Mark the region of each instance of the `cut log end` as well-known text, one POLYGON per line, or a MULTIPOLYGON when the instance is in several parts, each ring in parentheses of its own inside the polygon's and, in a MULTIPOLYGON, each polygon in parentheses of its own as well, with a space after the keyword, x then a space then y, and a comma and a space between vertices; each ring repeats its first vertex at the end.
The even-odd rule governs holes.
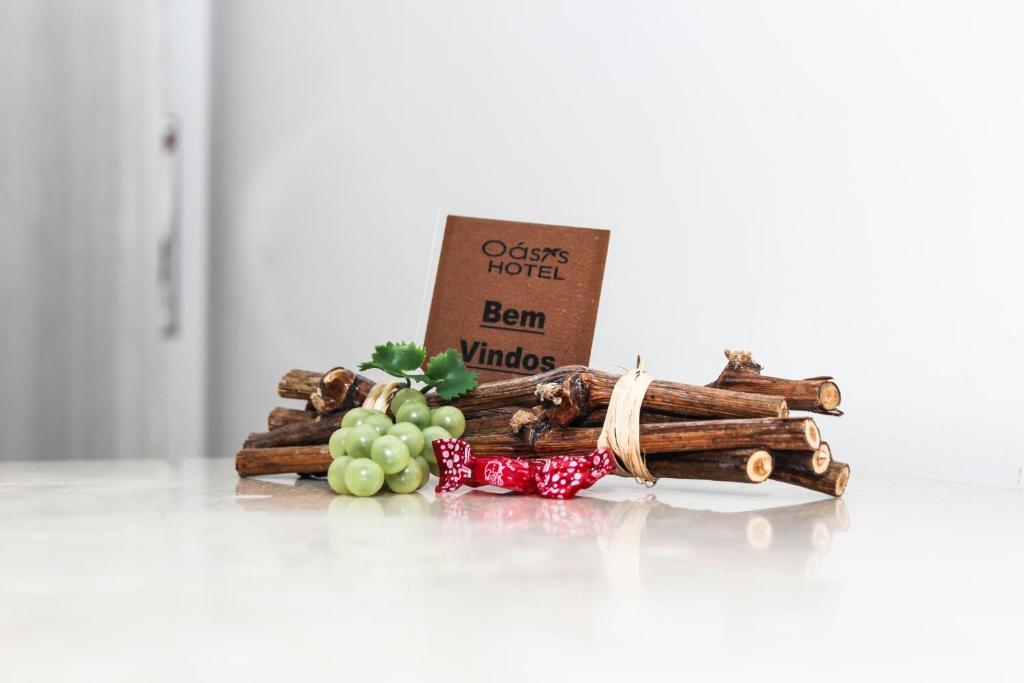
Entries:
POLYGON ((832 455, 828 442, 821 442, 818 448, 814 453, 811 460, 811 465, 812 471, 816 474, 824 474, 827 470, 832 461, 832 455))
POLYGON ((759 449, 752 452, 746 464, 746 472, 751 482, 756 483, 762 482, 769 478, 773 468, 773 459, 771 455, 767 450, 759 449))
POLYGON ((820 433, 816 424, 811 418, 804 421, 804 430, 808 445, 812 449, 816 450, 820 447, 821 443, 820 433))
POLYGON ((821 384, 818 389, 818 401, 824 411, 832 411, 838 408, 841 402, 841 394, 837 384, 831 381, 826 381, 821 384))
POLYGON ((778 417, 789 417, 790 413, 787 401, 783 400, 780 402, 778 417))
POLYGON ((832 460, 826 472, 820 475, 794 469, 780 467, 773 471, 771 478, 838 498, 844 494, 849 480, 850 469, 847 464, 832 460))
POLYGON ((837 498, 843 496, 848 485, 850 473, 850 469, 848 465, 844 463, 841 464, 835 463, 840 465, 840 469, 835 477, 835 487, 833 495, 837 498))
POLYGON ((322 376, 320 373, 296 369, 292 369, 285 373, 278 382, 278 395, 284 398, 294 398, 304 400, 308 400, 311 394, 316 391, 322 376))

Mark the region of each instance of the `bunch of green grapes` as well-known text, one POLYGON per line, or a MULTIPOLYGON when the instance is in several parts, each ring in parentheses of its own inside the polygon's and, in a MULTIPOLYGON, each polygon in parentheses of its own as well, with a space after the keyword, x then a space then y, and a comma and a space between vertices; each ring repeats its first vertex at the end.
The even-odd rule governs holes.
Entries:
POLYGON ((465 431, 465 418, 460 410, 452 406, 429 408, 422 393, 412 387, 397 391, 391 402, 391 409, 396 418, 394 422, 381 411, 356 407, 342 416, 341 427, 330 436, 329 447, 333 460, 327 475, 328 484, 336 493, 359 496, 373 496, 385 486, 394 493, 411 493, 423 487, 429 480, 431 474, 438 475, 438 468, 431 444, 436 439, 459 438, 465 431))

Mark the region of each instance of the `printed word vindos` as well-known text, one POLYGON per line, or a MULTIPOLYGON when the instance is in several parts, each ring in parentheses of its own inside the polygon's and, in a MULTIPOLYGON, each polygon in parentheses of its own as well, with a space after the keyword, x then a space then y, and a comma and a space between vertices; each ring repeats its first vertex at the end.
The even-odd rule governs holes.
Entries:
POLYGON ((460 344, 463 361, 468 364, 490 367, 497 369, 520 370, 531 372, 552 370, 555 366, 555 360, 553 356, 548 355, 541 357, 532 353, 524 353, 523 346, 517 346, 514 350, 508 351, 488 347, 487 342, 474 341, 470 344, 466 339, 460 339, 460 344))

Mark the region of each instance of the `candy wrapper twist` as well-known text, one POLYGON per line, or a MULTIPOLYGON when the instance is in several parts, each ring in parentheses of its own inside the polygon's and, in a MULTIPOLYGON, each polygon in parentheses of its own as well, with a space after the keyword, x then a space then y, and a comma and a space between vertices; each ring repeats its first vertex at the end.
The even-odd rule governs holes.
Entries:
POLYGON ((467 441, 456 439, 438 439, 432 445, 440 473, 440 483, 435 489, 437 493, 451 492, 462 486, 474 487, 491 485, 526 494, 535 493, 547 498, 566 499, 574 497, 578 491, 588 488, 601 478, 615 470, 614 457, 609 449, 599 449, 585 456, 559 456, 537 459, 520 459, 505 457, 475 457, 467 441))

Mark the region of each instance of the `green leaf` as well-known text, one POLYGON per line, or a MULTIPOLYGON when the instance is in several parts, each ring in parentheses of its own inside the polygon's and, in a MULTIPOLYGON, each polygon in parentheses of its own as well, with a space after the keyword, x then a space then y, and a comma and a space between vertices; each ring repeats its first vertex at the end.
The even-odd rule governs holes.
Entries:
POLYGON ((438 395, 446 401, 462 395, 476 387, 478 383, 478 375, 467 370, 460 354, 451 347, 445 351, 432 357, 428 363, 425 375, 427 383, 434 387, 438 395))
POLYGON ((409 372, 419 370, 423 363, 426 355, 426 350, 412 342, 405 342, 399 343, 387 342, 386 344, 376 346, 371 361, 359 364, 359 370, 365 370, 373 368, 379 369, 395 377, 406 378, 409 372))

